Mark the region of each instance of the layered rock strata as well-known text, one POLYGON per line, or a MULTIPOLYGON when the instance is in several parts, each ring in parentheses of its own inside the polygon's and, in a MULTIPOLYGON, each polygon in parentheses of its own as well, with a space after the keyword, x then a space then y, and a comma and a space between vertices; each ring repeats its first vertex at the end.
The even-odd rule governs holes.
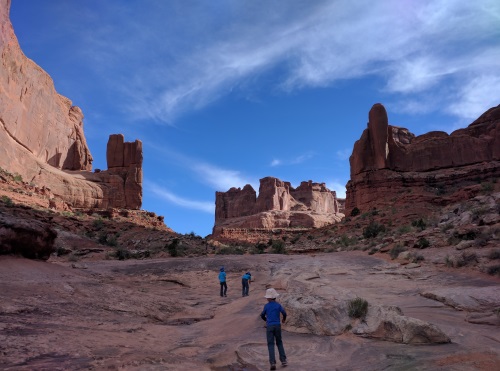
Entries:
POLYGON ((96 208, 115 207, 119 208, 140 209, 142 202, 142 145, 140 141, 125 143, 122 138, 111 136, 108 148, 108 171, 92 173, 92 158, 83 131, 83 114, 80 108, 74 106, 70 100, 56 92, 53 81, 47 73, 35 63, 24 55, 20 47, 9 18, 10 0, 0 0, 0 166, 10 172, 19 174, 24 181, 47 187, 51 193, 65 201, 69 207, 96 208))
POLYGON ((232 188, 226 192, 216 192, 215 226, 213 232, 213 236, 220 239, 249 239, 252 233, 258 235, 266 231, 277 229, 301 229, 322 227, 340 221, 343 216, 340 212, 340 207, 335 192, 328 189, 324 183, 315 183, 311 181, 303 182, 295 190, 290 183, 273 177, 267 177, 260 180, 259 193, 258 197, 252 186, 248 184, 242 188, 232 188))
POLYGON ((368 126, 355 144, 350 160, 351 170, 351 178, 347 185, 346 213, 348 214, 355 208, 365 210, 392 205, 403 198, 414 203, 445 203, 455 201, 452 197, 448 200, 446 196, 468 184, 497 178, 500 174, 500 105, 490 109, 466 128, 457 130, 450 134, 436 131, 416 136, 404 128, 389 125, 386 111, 383 105, 375 104, 370 111, 368 126))

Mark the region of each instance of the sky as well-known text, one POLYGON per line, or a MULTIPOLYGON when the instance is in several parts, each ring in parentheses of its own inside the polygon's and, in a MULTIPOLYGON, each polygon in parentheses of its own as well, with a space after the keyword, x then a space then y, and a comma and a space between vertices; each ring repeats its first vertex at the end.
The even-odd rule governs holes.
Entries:
POLYGON ((178 233, 195 233, 203 237, 211 233, 215 214, 215 192, 251 184, 258 193, 260 178, 273 176, 297 186, 303 181, 323 182, 340 197, 345 197, 345 186, 349 178, 349 159, 354 144, 366 127, 369 109, 376 103, 385 104, 390 124, 407 128, 416 135, 438 130, 450 133, 469 124, 487 109, 500 104, 500 4, 499 0, 382 0, 378 1, 310 0, 167 0, 12 0, 11 19, 23 52, 50 74, 58 91, 83 110, 85 135, 94 160, 93 169, 106 169, 106 146, 110 134, 123 133, 126 141, 142 140, 144 153, 143 209, 163 215, 168 226, 178 233))

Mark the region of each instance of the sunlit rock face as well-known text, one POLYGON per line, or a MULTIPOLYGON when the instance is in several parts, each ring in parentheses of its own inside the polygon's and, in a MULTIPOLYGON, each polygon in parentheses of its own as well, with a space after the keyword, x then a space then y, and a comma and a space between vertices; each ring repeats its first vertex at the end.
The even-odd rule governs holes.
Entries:
MULTIPOLYGON (((390 125, 385 108, 380 104, 375 104, 370 111, 368 126, 355 144, 350 158, 351 178, 347 185, 346 208, 347 215, 355 208, 363 210, 392 205, 399 200, 406 199, 411 188, 412 202, 436 202, 436 193, 450 191, 473 180, 477 182, 482 180, 496 178, 500 173, 500 106, 491 108, 466 128, 457 130, 450 134, 436 131, 416 136, 404 128, 390 125)), ((439 202, 448 202, 441 197, 439 202)))
POLYGON ((80 108, 72 104, 71 100, 57 93, 51 78, 41 67, 24 55, 20 47, 9 18, 10 0, 0 0, 0 167, 12 173, 19 174, 24 181, 47 187, 53 195, 62 198, 69 207, 91 207, 102 208, 113 207, 139 209, 142 203, 142 142, 125 143, 122 138, 111 136, 108 148, 108 171, 91 173, 93 159, 86 141, 83 128, 83 114, 80 108))
POLYGON ((295 190, 290 183, 273 177, 261 178, 258 198, 255 191, 251 185, 246 185, 243 189, 233 188, 226 192, 216 192, 216 217, 213 236, 217 238, 244 239, 252 238, 248 235, 250 228, 263 231, 278 228, 316 228, 335 223, 341 220, 344 215, 339 212, 340 207, 335 192, 328 189, 324 183, 315 183, 311 181, 303 182, 295 190))

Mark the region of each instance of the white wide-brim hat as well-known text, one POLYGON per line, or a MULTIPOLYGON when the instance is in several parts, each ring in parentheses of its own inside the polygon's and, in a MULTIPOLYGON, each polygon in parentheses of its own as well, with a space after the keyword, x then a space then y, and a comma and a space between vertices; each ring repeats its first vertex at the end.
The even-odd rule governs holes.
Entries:
POLYGON ((274 288, 271 288, 266 290, 265 298, 272 299, 274 299, 278 297, 279 295, 274 288))

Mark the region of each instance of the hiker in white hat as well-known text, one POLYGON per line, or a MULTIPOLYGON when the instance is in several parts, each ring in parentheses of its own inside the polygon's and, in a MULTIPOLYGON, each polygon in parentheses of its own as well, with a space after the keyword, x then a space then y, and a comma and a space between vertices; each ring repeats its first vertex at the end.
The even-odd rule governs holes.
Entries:
POLYGON ((265 306, 260 316, 266 323, 266 332, 270 366, 270 370, 276 370, 276 363, 274 342, 278 348, 279 357, 283 367, 287 366, 287 360, 282 340, 280 316, 280 312, 283 316, 283 323, 286 322, 287 315, 285 309, 275 300, 279 295, 273 287, 266 290, 265 298, 266 298, 268 302, 265 306))

